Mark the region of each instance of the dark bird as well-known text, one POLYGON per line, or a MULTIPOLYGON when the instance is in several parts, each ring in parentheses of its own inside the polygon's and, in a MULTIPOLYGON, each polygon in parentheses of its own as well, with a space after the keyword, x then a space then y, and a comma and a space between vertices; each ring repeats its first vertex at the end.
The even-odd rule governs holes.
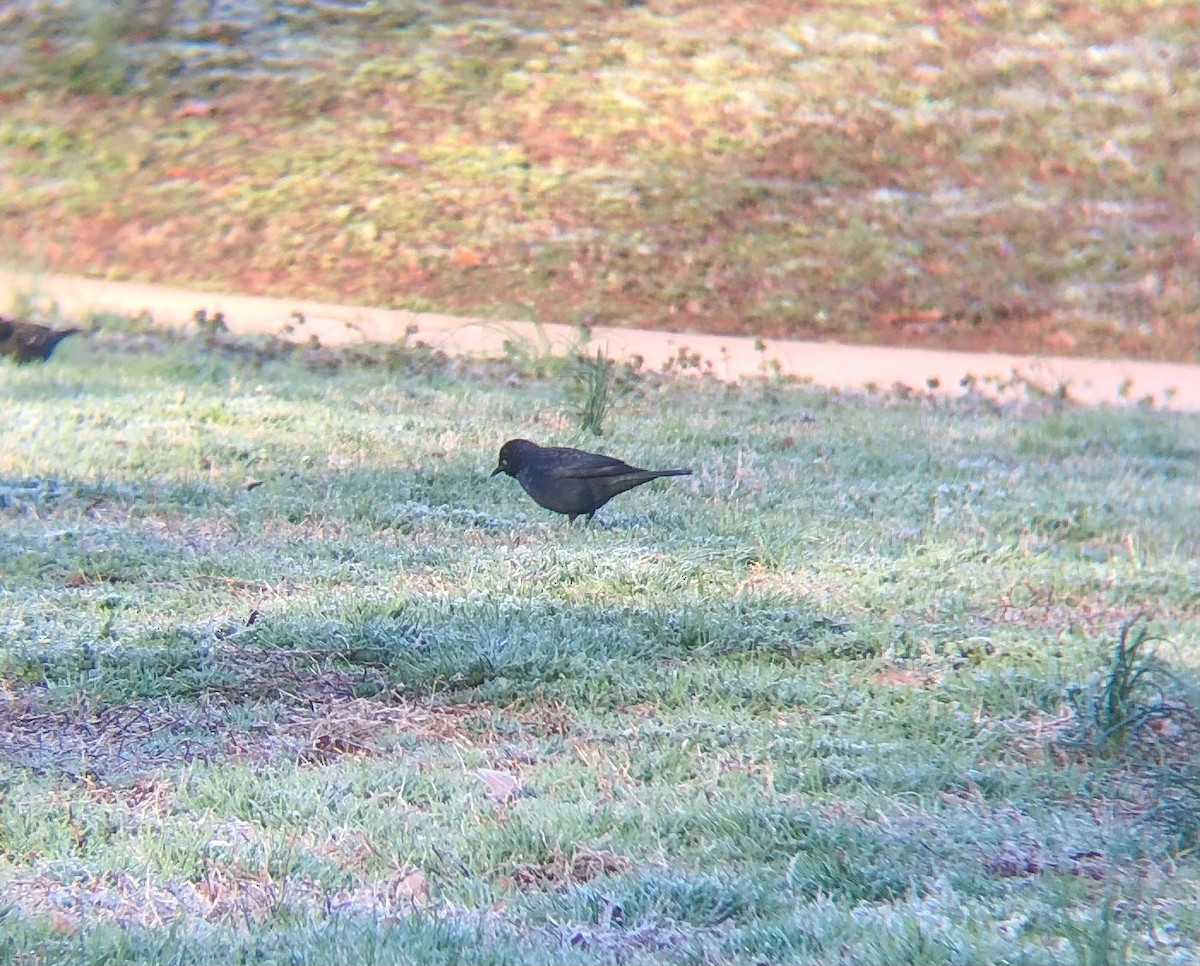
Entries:
POLYGON ((78 328, 56 330, 50 327, 7 317, 0 316, 0 355, 9 356, 19 364, 48 360, 56 347, 63 339, 80 331, 78 328))
POLYGON ((503 473, 515 478, 534 501, 545 509, 568 515, 569 522, 584 513, 589 521, 596 511, 616 495, 660 477, 690 475, 692 471, 687 469, 653 470, 640 469, 613 457, 566 447, 543 447, 526 439, 513 439, 503 444, 499 454, 499 463, 492 476, 503 473))

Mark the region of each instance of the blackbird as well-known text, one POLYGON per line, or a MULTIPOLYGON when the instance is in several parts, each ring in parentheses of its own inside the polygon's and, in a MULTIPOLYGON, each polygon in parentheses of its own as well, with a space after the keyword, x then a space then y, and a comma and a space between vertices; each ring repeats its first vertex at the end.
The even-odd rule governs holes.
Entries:
POLYGON ((596 510, 620 493, 660 477, 691 475, 690 469, 646 470, 632 466, 616 458, 567 447, 543 447, 526 439, 512 439, 503 445, 499 454, 499 463, 492 476, 503 473, 516 478, 531 498, 542 507, 568 516, 569 523, 583 513, 590 521, 596 510))
POLYGON ((58 330, 45 326, 16 319, 0 316, 0 355, 9 356, 19 364, 48 360, 59 342, 69 336, 82 330, 75 328, 58 330))

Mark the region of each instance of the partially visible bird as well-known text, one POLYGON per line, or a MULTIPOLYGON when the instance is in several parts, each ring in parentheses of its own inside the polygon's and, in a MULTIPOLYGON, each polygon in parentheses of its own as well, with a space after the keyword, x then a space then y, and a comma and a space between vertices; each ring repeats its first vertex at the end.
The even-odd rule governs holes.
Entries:
POLYGON ((48 360, 56 347, 63 339, 81 331, 78 327, 59 330, 50 327, 12 318, 0 316, 0 355, 9 356, 19 364, 48 360))
POLYGON ((499 454, 499 464, 490 476, 504 473, 518 480, 529 496, 543 508, 567 515, 570 522, 583 513, 589 521, 596 511, 617 494, 658 478, 692 474, 690 469, 646 470, 632 466, 616 458, 567 447, 543 447, 526 439, 512 439, 503 444, 499 454))

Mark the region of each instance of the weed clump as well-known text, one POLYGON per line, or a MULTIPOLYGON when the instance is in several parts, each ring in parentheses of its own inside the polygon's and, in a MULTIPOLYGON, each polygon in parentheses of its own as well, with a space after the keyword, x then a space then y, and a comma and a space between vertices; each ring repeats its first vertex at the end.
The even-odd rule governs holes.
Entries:
POLYGON ((599 437, 604 435, 603 423, 611 404, 610 390, 613 380, 613 364, 602 350, 598 349, 594 357, 581 355, 576 358, 573 370, 573 381, 572 394, 576 400, 575 413, 580 431, 599 437))
POLYGON ((1107 668, 1088 685, 1071 687, 1067 696, 1078 718, 1079 730, 1075 740, 1102 757, 1111 758, 1121 754, 1130 743, 1154 723, 1185 713, 1188 706, 1182 698, 1184 684, 1156 654, 1153 644, 1162 639, 1151 636, 1147 616, 1140 614, 1124 624, 1107 668))

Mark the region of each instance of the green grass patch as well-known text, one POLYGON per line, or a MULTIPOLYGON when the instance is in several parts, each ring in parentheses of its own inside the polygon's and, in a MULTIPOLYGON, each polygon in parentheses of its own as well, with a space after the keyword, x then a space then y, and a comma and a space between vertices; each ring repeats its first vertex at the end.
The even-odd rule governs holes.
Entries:
POLYGON ((922 396, 830 395, 768 377, 727 387, 700 376, 605 370, 604 449, 645 464, 692 466, 694 477, 621 495, 585 527, 550 518, 508 480, 488 479, 500 443, 512 436, 594 447, 579 414, 595 390, 571 363, 530 350, 497 363, 455 363, 415 346, 337 351, 234 338, 209 321, 184 334, 108 317, 41 366, 0 366, 6 417, 0 472, 0 914, 3 956, 99 961, 620 962, 1176 961, 1196 944, 1196 678, 1200 623, 1194 420, 1147 410, 1080 410, 1048 397, 1018 409, 922 396))

